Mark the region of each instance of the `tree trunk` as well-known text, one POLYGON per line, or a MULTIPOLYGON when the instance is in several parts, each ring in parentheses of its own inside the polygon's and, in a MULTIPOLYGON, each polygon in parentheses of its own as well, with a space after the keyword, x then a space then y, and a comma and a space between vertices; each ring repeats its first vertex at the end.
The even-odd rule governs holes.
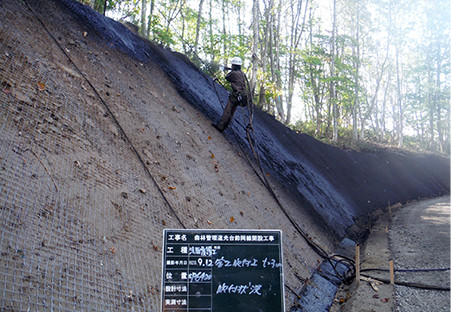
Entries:
POLYGON ((331 51, 331 57, 332 61, 331 68, 330 73, 331 71, 330 89, 329 94, 333 109, 332 108, 333 122, 333 141, 337 143, 338 137, 338 112, 337 101, 335 95, 335 80, 334 82, 335 74, 335 47, 336 41, 335 43, 336 27, 336 0, 333 0, 333 17, 332 28, 331 51))
POLYGON ((226 39, 224 38, 227 38, 226 21, 226 0, 222 0, 222 10, 223 16, 222 21, 223 21, 222 25, 223 35, 223 51, 224 61, 223 59, 224 66, 227 66, 228 64, 227 49, 226 39))
POLYGON ((294 92, 295 68, 295 45, 297 32, 298 28, 297 28, 299 16, 299 10, 295 10, 294 4, 292 0, 290 1, 291 13, 291 22, 292 28, 290 32, 290 43, 288 63, 288 87, 287 108, 287 115, 286 119, 284 123, 289 124, 291 117, 291 113, 292 101, 294 92), (288 111, 289 107, 289 113, 288 111))
POLYGON ((360 40, 359 36, 360 34, 359 30, 360 26, 360 10, 359 5, 357 2, 356 15, 356 41, 354 61, 354 66, 355 70, 354 79, 355 88, 354 93, 354 104, 352 112, 353 122, 353 141, 359 141, 358 130, 358 126, 357 115, 359 108, 360 103, 359 102, 359 79, 360 57, 360 40))
POLYGON ((313 73, 313 68, 311 64, 309 70, 310 74, 310 78, 314 96, 314 109, 316 121, 316 129, 315 134, 318 135, 321 133, 322 116, 321 115, 321 103, 319 93, 319 87, 314 74, 313 73))
POLYGON ((253 21, 253 34, 252 57, 252 68, 250 84, 250 90, 251 96, 253 96, 255 92, 257 77, 257 73, 258 61, 257 57, 258 53, 258 43, 259 27, 258 4, 259 0, 253 0, 253 7, 252 11, 253 21))
POLYGON ((147 33, 147 0, 141 0, 141 35, 144 37, 146 37, 147 33))
POLYGON ((386 87, 384 93, 384 97, 382 103, 381 122, 381 141, 382 141, 386 134, 386 118, 385 120, 386 114, 387 100, 388 92, 390 84, 391 78, 391 72, 389 71, 387 79, 386 87))
MULTIPOLYGON (((271 59, 271 69, 272 79, 276 85, 276 89, 278 93, 282 92, 281 66, 280 65, 280 26, 281 6, 280 2, 277 8, 277 14, 273 14, 272 18, 276 20, 272 22, 271 34, 272 42, 272 48, 275 53, 271 53, 271 56, 274 55, 276 59, 271 59)), ((275 103, 280 120, 285 121, 285 114, 283 104, 282 97, 278 94, 275 99, 275 103)), ((287 109, 291 115, 291 104, 287 109)))
POLYGON ((445 144, 443 136, 442 126, 441 113, 440 97, 441 91, 441 85, 440 76, 442 72, 441 67, 442 69, 441 58, 441 50, 440 41, 437 42, 438 46, 436 48, 436 58, 437 62, 436 67, 436 75, 435 80, 436 80, 434 96, 434 107, 436 108, 437 120, 437 131, 439 147, 439 152, 444 152, 446 148, 445 149, 445 144))
POLYGON ((178 0, 175 4, 174 8, 170 10, 167 12, 166 21, 166 30, 169 34, 171 24, 177 17, 182 11, 183 7, 185 3, 184 1, 178 0))
MULTIPOLYGON (((263 40, 260 45, 261 45, 260 63, 263 72, 266 72, 267 64, 268 53, 270 41, 270 30, 271 26, 270 13, 272 9, 272 4, 273 0, 269 0, 269 4, 265 8, 265 24, 263 40)), ((260 86, 258 106, 264 109, 267 103, 265 97, 266 90, 265 92, 266 79, 261 79, 260 86)), ((272 104, 268 103, 268 111, 272 110, 269 106, 272 104)))
POLYGON ((150 9, 148 22, 147 29, 147 34, 146 38, 150 38, 150 31, 152 24, 153 20, 154 4, 155 0, 151 0, 150 3, 150 9))
POLYGON ((296 53, 304 30, 307 12, 308 0, 305 2, 305 6, 303 19, 301 23, 303 0, 297 0, 295 1, 291 0, 290 3, 292 20, 291 21, 292 26, 290 38, 290 44, 288 64, 288 89, 287 110, 285 124, 289 124, 291 121, 291 116, 292 102, 294 91, 294 86, 295 78, 297 70, 297 57, 296 53))
POLYGON ((398 114, 397 127, 398 143, 398 147, 402 147, 403 145, 403 111, 402 102, 401 81, 401 77, 399 59, 399 47, 396 47, 396 61, 397 83, 397 98, 398 114))
POLYGON ((185 38, 186 21, 186 16, 185 18, 184 12, 181 12, 181 22, 182 20, 181 32, 180 37, 181 35, 181 42, 183 49, 184 54, 187 55, 191 52, 189 44, 187 44, 187 40, 185 38))
POLYGON ((209 30, 210 46, 211 62, 212 64, 215 60, 214 46, 213 31, 213 26, 212 5, 212 1, 214 0, 210 0, 209 3, 209 30))
POLYGON ((200 28, 202 17, 202 9, 204 1, 205 0, 200 0, 199 4, 197 20, 196 30, 196 34, 194 48, 194 53, 196 53, 197 55, 199 40, 200 32, 200 28))

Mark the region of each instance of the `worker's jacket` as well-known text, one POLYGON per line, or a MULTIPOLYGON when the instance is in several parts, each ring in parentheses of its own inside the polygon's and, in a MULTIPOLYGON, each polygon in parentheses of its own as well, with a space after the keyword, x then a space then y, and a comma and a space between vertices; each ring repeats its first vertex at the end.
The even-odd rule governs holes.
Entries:
POLYGON ((232 70, 225 76, 226 80, 230 82, 233 90, 233 92, 230 96, 230 100, 235 103, 240 105, 241 106, 246 106, 247 104, 247 95, 245 78, 245 74, 240 70, 232 70))

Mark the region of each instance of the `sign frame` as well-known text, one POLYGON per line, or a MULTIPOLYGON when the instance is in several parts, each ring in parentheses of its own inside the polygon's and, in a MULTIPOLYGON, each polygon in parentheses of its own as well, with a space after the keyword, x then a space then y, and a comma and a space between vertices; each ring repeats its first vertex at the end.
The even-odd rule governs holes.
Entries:
POLYGON ((161 312, 236 312, 241 311, 237 304, 248 306, 242 311, 249 311, 249 305, 263 306, 263 312, 285 312, 285 294, 283 262, 283 234, 281 230, 273 229, 164 229, 163 236, 161 286, 161 312), (210 293, 207 286, 210 285, 210 293), (251 279, 248 283, 246 278, 251 279))

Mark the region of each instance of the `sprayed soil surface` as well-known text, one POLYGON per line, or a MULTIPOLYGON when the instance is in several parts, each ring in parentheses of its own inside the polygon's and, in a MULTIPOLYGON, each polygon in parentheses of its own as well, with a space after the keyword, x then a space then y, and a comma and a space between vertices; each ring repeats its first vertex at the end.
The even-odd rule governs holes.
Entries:
MULTIPOLYGON (((183 56, 139 38, 123 25, 107 18, 77 3, 66 0, 21 1, 3 0, 0 4, 0 213, 1 229, 0 286, 2 290, 0 310, 37 311, 59 310, 64 311, 156 311, 160 309, 162 233, 165 228, 246 229, 282 229, 283 235, 286 309, 301 307, 295 301, 323 260, 309 245, 312 240, 330 254, 345 235, 357 235, 365 226, 352 229, 355 219, 385 205, 449 191, 449 160, 439 156, 406 154, 384 151, 360 153, 327 146, 308 136, 292 132, 266 113, 256 110, 253 124, 256 147, 264 169, 263 174, 249 148, 239 110, 230 128, 222 135, 210 125, 220 117, 222 109, 210 77, 206 76, 183 56), (277 197, 266 187, 262 175, 267 176, 277 197)), ((224 103, 228 94, 217 85, 219 97, 224 103)))
MULTIPOLYGON (((355 234, 346 231, 354 222, 356 218, 387 205, 419 198, 435 196, 449 192, 449 159, 434 155, 424 155, 385 150, 358 152, 333 147, 322 143, 306 135, 293 132, 277 121, 271 116, 257 109, 254 116, 253 125, 254 131, 253 135, 255 147, 266 173, 300 206, 306 207, 317 221, 338 237, 355 234)), ((141 39, 133 34, 124 26, 69 0, 62 0, 61 6, 78 20, 80 20, 95 33, 98 39, 121 51, 139 62, 148 63, 152 61, 158 64, 171 80, 180 95, 207 118, 213 121, 218 121, 228 95, 220 85, 213 86, 213 80, 198 69, 184 56, 159 47, 141 39)), ((231 127, 224 133, 228 140, 252 155, 246 137, 246 111, 238 109, 231 127)), ((253 165, 258 167, 254 158, 253 165)))

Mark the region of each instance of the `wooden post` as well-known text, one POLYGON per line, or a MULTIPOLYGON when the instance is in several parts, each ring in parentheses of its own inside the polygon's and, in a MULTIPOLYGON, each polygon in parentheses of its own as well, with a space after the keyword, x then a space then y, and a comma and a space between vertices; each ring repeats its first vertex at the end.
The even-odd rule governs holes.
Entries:
POLYGON ((394 285, 394 264, 393 260, 391 260, 389 261, 390 271, 390 284, 393 285, 394 285))
POLYGON ((355 254, 355 258, 356 276, 356 280, 358 286, 360 282, 360 245, 358 244, 356 245, 355 254))

